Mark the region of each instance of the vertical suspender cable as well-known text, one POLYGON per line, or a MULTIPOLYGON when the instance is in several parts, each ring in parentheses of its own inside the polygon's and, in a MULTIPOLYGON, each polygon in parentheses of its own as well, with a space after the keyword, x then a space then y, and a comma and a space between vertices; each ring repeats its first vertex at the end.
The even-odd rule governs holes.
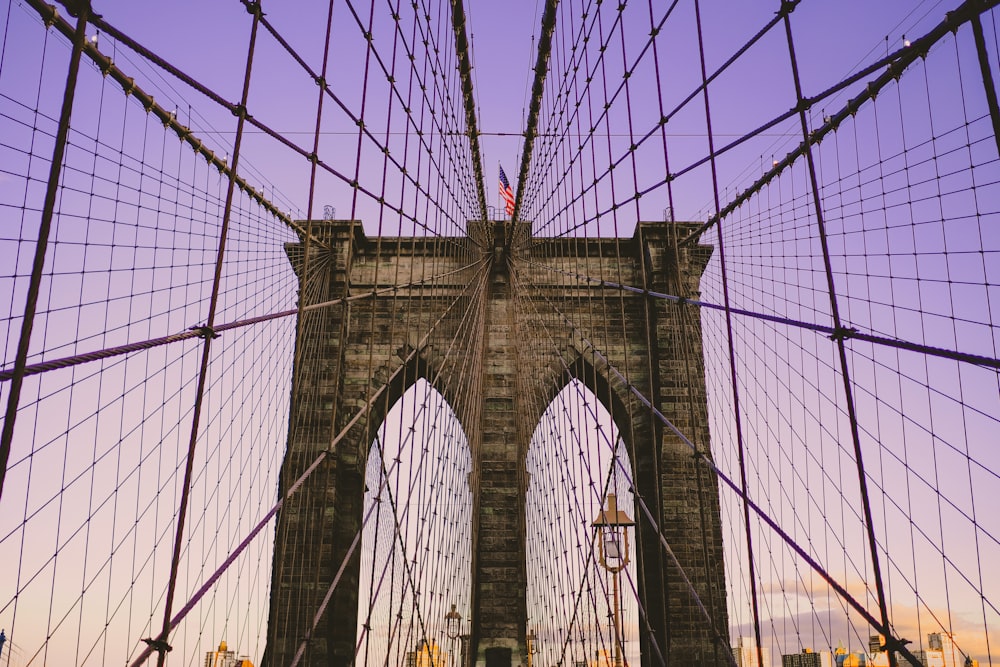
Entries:
POLYGON ((754 632, 757 654, 758 665, 764 665, 761 637, 755 561, 748 502, 745 444, 743 436, 735 353, 731 306, 725 258, 725 252, 722 225, 719 215, 720 205, 717 169, 712 128, 704 45, 702 30, 699 0, 694 3, 697 27, 703 94, 712 178, 715 213, 718 222, 716 226, 722 288, 725 308, 727 339, 735 424, 740 472, 740 488, 743 501, 744 528, 747 545, 748 572, 754 632))
POLYGON ((822 252, 835 333, 833 337, 836 341, 845 395, 846 408, 852 437, 865 523, 882 625, 886 638, 886 648, 890 667, 896 667, 895 646, 899 642, 891 641, 889 619, 871 510, 870 500, 862 454, 858 422, 844 336, 839 333, 844 331, 840 314, 836 289, 834 281, 825 223, 805 111, 806 107, 802 92, 790 23, 790 15, 795 3, 788 0, 782 0, 781 8, 787 40, 791 68, 804 145, 804 149, 813 202, 818 234, 822 252))
POLYGON ((179 509, 161 632, 156 639, 147 641, 158 653, 157 666, 163 667, 169 646, 167 642, 169 636, 173 601, 176 590, 176 584, 192 477, 194 456, 198 435, 200 419, 211 351, 211 342, 214 336, 213 329, 218 301, 228 228, 230 223, 235 186, 235 176, 237 172, 240 154, 241 141, 247 115, 246 107, 258 26, 261 15, 260 0, 247 7, 253 17, 240 106, 236 110, 238 118, 236 136, 234 141, 232 169, 229 174, 228 185, 216 260, 212 291, 206 323, 203 329, 205 333, 203 351, 194 405, 182 492, 179 509))
POLYGON ((34 322, 55 206, 56 197, 69 129, 81 57, 86 37, 85 32, 90 13, 89 0, 78 2, 77 9, 78 13, 62 105, 36 244, 35 252, 11 383, 0 442, 0 498, 2 498, 3 485, 12 444, 14 429, 34 322))
MULTIPOLYGON (((318 89, 316 108, 316 118, 311 157, 308 195, 306 211, 306 232, 302 240, 302 263, 300 277, 301 288, 297 308, 293 357, 293 368, 298 369, 292 376, 289 432, 299 427, 295 422, 299 413, 295 403, 304 400, 299 391, 303 381, 301 377, 305 372, 302 361, 305 337, 313 335, 306 329, 304 307, 310 302, 312 289, 311 262, 314 222, 315 189, 318 169, 319 144, 321 133, 323 105, 326 94, 326 84, 333 19, 334 1, 329 0, 328 6, 322 65, 319 76, 315 80, 318 89)), ((279 489, 284 489, 295 477, 298 471, 282 465, 279 481, 279 489)), ((280 575, 286 566, 286 549, 275 548, 276 555, 272 568, 280 575)), ((270 624, 268 630, 268 642, 277 640, 278 624, 270 624)), ((276 537, 284 542, 288 540, 288 536, 280 534, 276 537)), ((326 314, 312 314, 314 318, 326 318, 326 314)), ((345 312, 349 306, 345 303, 340 308, 345 312)), ((244 0, 249 10, 251 0, 244 0)), ((329 465, 324 471, 329 475, 329 465)), ((283 530, 285 523, 278 523, 283 530)))

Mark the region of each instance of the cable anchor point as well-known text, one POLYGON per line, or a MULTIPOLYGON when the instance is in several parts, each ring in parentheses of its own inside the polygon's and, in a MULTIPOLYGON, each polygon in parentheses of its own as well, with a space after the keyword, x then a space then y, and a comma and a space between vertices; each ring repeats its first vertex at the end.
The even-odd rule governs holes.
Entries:
POLYGON ((196 332, 197 337, 207 340, 219 338, 220 334, 216 332, 213 327, 206 325, 197 325, 189 327, 189 330, 196 332))
POLYGON ((172 646, 164 640, 147 637, 141 640, 149 646, 154 651, 161 654, 172 652, 172 646))
POLYGON ((845 327, 838 327, 832 331, 829 337, 831 340, 840 341, 852 338, 856 336, 858 332, 857 328, 845 327))

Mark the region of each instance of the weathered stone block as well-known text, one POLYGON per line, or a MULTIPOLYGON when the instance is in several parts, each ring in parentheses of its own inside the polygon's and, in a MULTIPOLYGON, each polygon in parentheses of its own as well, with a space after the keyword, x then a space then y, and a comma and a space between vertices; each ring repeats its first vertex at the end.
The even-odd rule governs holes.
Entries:
MULTIPOLYGON (((468 239, 412 238, 366 239, 358 221, 313 222, 318 237, 329 241, 329 249, 312 245, 309 295, 317 301, 370 293, 375 288, 460 271, 431 285, 405 288, 386 298, 366 298, 304 315, 282 489, 306 469, 357 412, 370 409, 280 511, 277 527, 267 654, 267 666, 287 664, 303 640, 308 647, 305 665, 352 665, 357 615, 359 553, 350 558, 321 623, 312 631, 312 620, 360 526, 366 461, 373 431, 396 399, 420 376, 430 380, 448 400, 465 428, 475 458, 469 483, 479 514, 474 520, 470 654, 478 666, 509 667, 526 663, 525 458, 531 433, 549 403, 571 379, 579 379, 597 395, 619 425, 632 461, 636 491, 650 504, 658 526, 640 520, 636 533, 640 596, 646 615, 640 642, 644 665, 661 651, 668 662, 704 666, 726 663, 701 612, 659 541, 665 537, 718 629, 727 628, 718 490, 713 478, 695 464, 690 449, 666 429, 634 392, 651 397, 658 411, 707 450, 707 421, 699 319, 689 306, 586 283, 560 272, 580 273, 658 292, 694 297, 711 248, 677 248, 672 240, 694 228, 684 224, 640 223, 633 239, 534 239, 528 264, 514 251, 506 257, 503 242, 482 251, 491 268, 484 283, 473 269, 460 273, 474 251, 468 239), (482 286, 476 297, 483 310, 466 322, 462 306, 472 303, 469 285, 482 286), (407 358, 413 359, 396 380, 392 373, 407 358), (521 280, 507 275, 513 263, 521 280), (381 387, 381 399, 369 403, 381 387)), ((501 223, 471 222, 469 227, 503 240, 511 231, 501 223)), ((290 243, 285 249, 301 280, 305 258, 302 246, 290 243)))

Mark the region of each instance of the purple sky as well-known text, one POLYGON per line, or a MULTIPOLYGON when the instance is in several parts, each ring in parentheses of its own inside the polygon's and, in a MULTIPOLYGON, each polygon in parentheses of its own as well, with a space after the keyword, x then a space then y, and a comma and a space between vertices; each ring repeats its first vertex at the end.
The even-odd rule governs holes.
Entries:
MULTIPOLYGON (((848 322, 882 336, 996 356, 996 285, 998 174, 992 144, 980 140, 989 127, 968 26, 956 41, 944 41, 873 110, 868 107, 816 151, 832 222, 833 263, 848 322), (928 193, 919 167, 933 163, 936 191, 928 193)), ((882 540, 900 548, 889 569, 900 632, 919 645, 922 633, 946 623, 967 650, 985 662, 996 650, 998 580, 976 560, 999 555, 1000 520, 988 505, 996 495, 998 396, 995 372, 857 345, 851 348, 864 446, 873 454, 869 473, 879 486, 876 514, 882 540)), ((61 205, 94 227, 63 225, 57 235, 64 275, 49 285, 45 326, 33 341, 36 360, 184 330, 201 315, 216 229, 212 203, 204 206, 205 238, 176 222, 123 240, 112 204, 88 201, 97 175, 113 184, 117 142, 168 186, 173 170, 217 198, 221 181, 88 65, 74 113, 75 142, 61 205), (133 312, 111 271, 131 262, 132 294, 153 295, 133 312), (100 317, 73 302, 117 303, 100 317), (96 161, 86 148, 94 136, 107 148, 96 161)), ((834 400, 837 363, 829 339, 744 321, 736 327, 753 467, 752 491, 804 541, 814 523, 827 529, 815 549, 833 557, 846 586, 873 608, 863 544, 851 500, 851 470, 844 417, 834 400)), ((122 441, 181 440, 187 413, 168 381, 191 377, 194 367, 176 346, 151 384, 137 365, 109 366, 107 379, 69 393, 64 375, 36 380, 24 414, 33 442, 61 445, 19 452, 11 489, 22 497, 0 524, 1 558, 38 567, 40 587, 23 596, 19 634, 55 624, 46 594, 72 589, 45 564, 58 539, 34 527, 80 510, 94 499, 53 491, 99 451, 93 443, 110 427, 122 441), (136 407, 94 408, 117 385, 150 385, 136 407), (42 486, 28 476, 62 467, 62 479, 42 486), (155 413, 160 433, 148 433, 157 401, 171 405, 170 414, 155 413), (27 530, 18 522, 37 508, 39 518, 27 530)), ((59 107, 67 49, 60 37, 46 41, 29 8, 6 6, 0 79, 4 145, 0 197, 10 216, 0 250, 10 262, 0 300, 6 319, 4 369, 11 364, 44 169, 45 133, 59 107), (45 117, 32 116, 36 96, 45 117)), ((800 162, 726 222, 737 306, 825 325, 829 315, 800 162)), ((497 204, 497 163, 516 181, 543 3, 471 1, 467 12, 487 200, 497 204)), ((231 102, 239 100, 251 17, 237 1, 163 3, 95 0, 95 8, 106 20, 231 102)), ((941 22, 949 2, 804 0, 792 16, 804 95, 814 95, 941 22)), ((446 179, 430 174, 379 67, 392 68, 402 94, 420 98, 401 50, 392 59, 391 1, 375 3, 373 40, 384 63, 365 60, 365 43, 347 2, 336 0, 327 81, 351 112, 360 114, 367 66, 366 126, 430 190, 469 183, 468 172, 447 166, 447 150, 457 139, 428 138, 445 165, 446 179)), ((661 100, 668 109, 701 82, 692 2, 681 2, 659 41, 661 78, 654 81, 648 59, 630 83, 631 117, 613 104, 610 134, 598 123, 593 144, 617 158, 655 123, 661 100)), ((710 87, 715 145, 734 140, 795 105, 784 32, 779 28, 710 87)), ((774 642, 814 645, 866 631, 828 595, 811 595, 820 585, 758 524, 759 545, 771 555, 763 577, 774 642)), ((318 156, 349 181, 357 170, 359 182, 447 236, 462 233, 464 202, 431 195, 443 208, 428 214, 395 168, 365 139, 357 162, 358 128, 327 98, 318 156)), ((293 143, 311 150, 318 88, 267 35, 257 44, 248 108, 252 115, 293 143)), ((231 164, 235 117, 101 35, 100 50, 231 164)), ((636 171, 617 170, 615 196, 601 173, 607 157, 582 158, 581 180, 598 180, 591 193, 552 217, 548 199, 525 209, 554 234, 664 177, 664 157, 657 138, 637 150, 636 171)), ((305 218, 308 203, 309 162, 252 127, 245 136, 239 172, 294 218, 305 218)), ((294 235, 278 224, 261 231, 249 224, 245 249, 260 253, 270 292, 254 301, 233 285, 225 314, 231 319, 294 307, 294 283, 280 246, 294 235)), ((713 71, 774 15, 779 3, 704 1, 701 8, 708 71, 713 71)), ((719 159, 719 187, 723 205, 801 141, 794 117, 719 159)), ((409 235, 415 227, 363 195, 355 201, 344 179, 320 171, 313 215, 332 205, 338 218, 361 218, 369 234, 409 235)), ((264 0, 266 16, 316 70, 323 53, 326 2, 264 0)), ((726 344, 718 315, 704 316, 714 443, 733 444, 726 344)), ((219 379, 220 407, 207 428, 221 442, 239 443, 238 405, 270 406, 286 399, 282 385, 263 398, 253 389, 273 372, 259 370, 236 391, 219 379)), ((700 97, 669 123, 665 134, 674 173, 707 153, 705 119, 700 97)), ((715 211, 710 170, 703 164, 674 182, 675 219, 704 221, 715 211)), ((585 233, 629 236, 637 220, 659 220, 667 203, 666 187, 657 187, 637 205, 600 218, 585 233)), ((135 513, 154 518, 153 538, 163 542, 173 507, 156 505, 155 484, 173 488, 168 477, 133 479, 135 513)), ((630 63, 647 43, 650 8, 659 17, 667 3, 653 0, 628 7, 625 42, 610 40, 630 63)), ((203 474, 225 476, 239 497, 256 449, 233 469, 212 449, 203 474)), ((734 634, 748 630, 745 584, 737 567, 729 572, 734 634)), ((739 507, 730 494, 724 504, 731 567, 741 559, 739 507)), ((861 89, 859 84, 809 110, 813 129, 861 89)), ((559 82, 572 34, 559 24, 549 84, 559 82)), ((717 254, 701 287, 706 301, 721 302, 717 254)), ((432 20, 445 61, 453 36, 445 13, 432 20)), ((566 163, 563 159, 533 174, 544 192, 566 163)), ((284 436, 284 412, 260 429, 278 443, 284 436)), ((621 81, 622 55, 607 58, 608 88, 621 81)), ((142 608, 157 608, 156 583, 143 578, 142 608)), ((261 360, 272 352, 265 335, 248 345, 261 360)), ((732 447, 721 449, 719 465, 732 475, 735 464, 732 447)), ((277 484, 262 472, 260 504, 265 504, 277 484)), ((996 69, 996 26, 987 14, 987 38, 996 69)), ((16 596, 2 588, 0 628, 16 596)), ((179 457, 159 454, 159 468, 176 473, 179 457)), ((116 529, 95 521, 93 530, 114 542, 116 529)), ((113 471, 91 476, 91 488, 114 481, 113 471)), ((227 525, 229 540, 242 538, 246 525, 227 525)), ((85 612, 70 599, 67 618, 85 612)), ((198 585, 202 572, 192 572, 186 591, 198 585)), ((365 24, 369 7, 357 6, 358 20, 365 24)), ((602 103, 594 97, 586 110, 598 114, 602 103)), ((266 335, 290 341, 288 329, 266 335)), ((548 128, 548 96, 540 129, 548 128)))

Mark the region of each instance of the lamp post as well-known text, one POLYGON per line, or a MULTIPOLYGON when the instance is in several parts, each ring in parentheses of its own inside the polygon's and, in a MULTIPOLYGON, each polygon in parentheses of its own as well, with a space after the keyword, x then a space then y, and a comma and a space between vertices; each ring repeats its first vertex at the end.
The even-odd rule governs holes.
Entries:
POLYGON ((463 634, 459 637, 461 644, 461 660, 460 667, 468 667, 469 663, 469 644, 471 636, 470 634, 463 634))
POLYGON ((460 637, 462 616, 457 612, 455 604, 451 604, 451 610, 445 615, 446 625, 446 635, 451 640, 450 645, 452 657, 450 661, 454 667, 454 640, 460 637))
POLYGON ((534 630, 529 630, 526 636, 527 652, 527 667, 532 667, 533 655, 538 653, 536 646, 537 637, 533 631, 534 630))
POLYGON ((619 579, 621 571, 629 564, 628 528, 635 525, 626 513, 617 508, 616 495, 608 493, 607 498, 607 510, 602 510, 592 524, 598 532, 599 560, 602 567, 612 574, 613 590, 614 648, 614 667, 622 667, 621 625, 619 593, 619 579))

